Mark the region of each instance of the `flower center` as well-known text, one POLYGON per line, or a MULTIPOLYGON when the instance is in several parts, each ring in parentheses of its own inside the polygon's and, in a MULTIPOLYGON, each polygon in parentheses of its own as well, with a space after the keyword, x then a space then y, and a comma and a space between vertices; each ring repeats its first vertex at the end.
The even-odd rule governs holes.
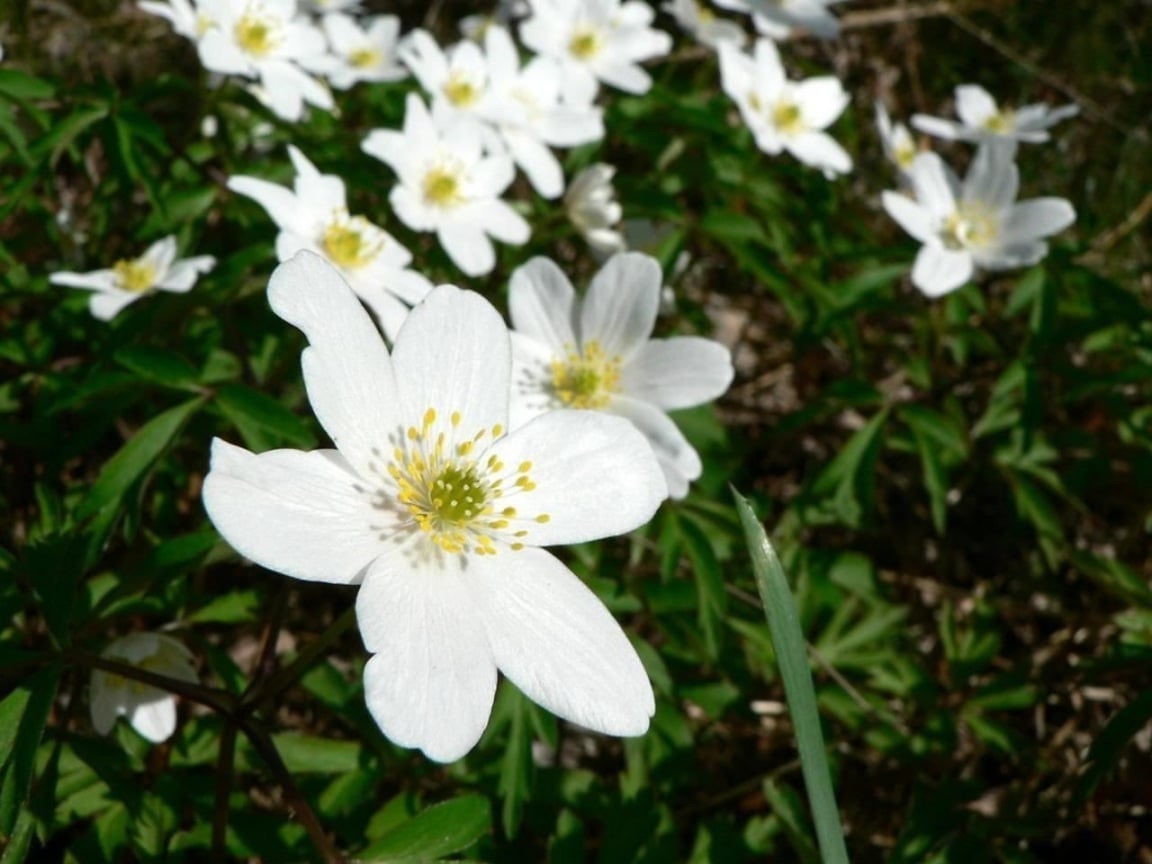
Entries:
POLYGON ((716 20, 716 14, 709 8, 701 3, 696 3, 696 14, 698 22, 703 25, 709 24, 716 20))
POLYGON ((985 130, 994 134, 1007 134, 1014 130, 1016 125, 1015 112, 1010 109, 996 112, 987 117, 981 125, 985 130))
POLYGON ((338 213, 325 230, 321 240, 322 248, 332 262, 338 266, 347 269, 356 269, 362 267, 375 259, 382 249, 384 242, 383 233, 362 217, 349 217, 345 214, 338 213))
POLYGON ((571 55, 580 60, 588 60, 599 54, 603 47, 603 37, 599 31, 591 27, 584 27, 576 31, 571 38, 568 47, 571 55))
POLYGON ((893 149, 893 154, 894 160, 899 167, 905 169, 909 169, 917 154, 917 149, 914 143, 908 140, 897 144, 893 149))
POLYGON ((457 412, 451 413, 447 427, 437 423, 438 412, 430 407, 425 413, 420 427, 411 426, 394 449, 387 471, 397 487, 395 497, 407 512, 415 526, 443 551, 455 554, 495 555, 498 550, 494 540, 503 541, 515 551, 522 549, 531 523, 542 524, 551 520, 547 513, 523 518, 516 506, 502 506, 507 500, 534 490, 537 486, 531 478, 532 463, 524 460, 511 472, 485 440, 490 435, 493 444, 503 436, 505 430, 499 425, 482 429, 470 438, 463 438, 458 434, 462 416, 457 412))
POLYGON ((424 199, 427 204, 438 207, 447 208, 454 207, 463 202, 462 185, 459 171, 447 166, 436 166, 427 172, 424 177, 422 186, 424 199))
POLYGON ((382 56, 379 51, 368 48, 361 48, 352 51, 348 56, 348 61, 351 66, 360 69, 365 69, 381 64, 382 56))
POLYGON ((268 55, 280 42, 280 35, 273 22, 262 16, 256 11, 247 11, 236 23, 234 33, 235 39, 239 47, 246 53, 257 58, 262 58, 268 55))
POLYGON ((597 341, 591 341, 583 346, 583 353, 571 351, 564 360, 554 360, 551 365, 553 392, 565 405, 578 409, 603 409, 609 404, 612 394, 618 390, 620 374, 621 357, 607 355, 597 341))
POLYGON ((951 249, 978 249, 993 245, 999 233, 999 221, 995 213, 979 202, 960 202, 956 211, 945 220, 941 233, 945 246, 951 249))
POLYGON ((783 100, 775 104, 772 113, 772 121, 780 132, 786 135, 795 135, 804 132, 805 128, 799 106, 793 102, 787 100, 783 100))
POLYGON ((442 87, 442 91, 450 103, 459 108, 468 108, 476 103, 480 95, 480 89, 462 73, 458 71, 452 73, 442 87))
POLYGON ((121 290, 132 293, 142 293, 152 288, 157 275, 154 267, 149 263, 139 260, 119 260, 112 266, 118 286, 121 290))

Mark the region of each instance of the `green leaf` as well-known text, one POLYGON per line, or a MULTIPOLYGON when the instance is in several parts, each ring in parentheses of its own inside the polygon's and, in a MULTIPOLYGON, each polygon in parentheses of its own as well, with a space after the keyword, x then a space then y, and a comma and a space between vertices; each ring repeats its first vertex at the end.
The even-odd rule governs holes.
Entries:
POLYGON ((308 425, 291 411, 275 399, 244 385, 226 384, 217 392, 216 403, 222 412, 236 427, 250 448, 261 451, 287 443, 304 448, 315 447, 316 441, 308 425))
POLYGON ((114 360, 122 366, 143 378, 168 388, 196 392, 202 389, 199 383, 197 371, 193 365, 180 355, 162 348, 140 345, 125 346, 114 354, 114 360))
POLYGON ((698 615, 709 657, 715 660, 719 655, 719 636, 727 604, 727 596, 719 563, 711 543, 699 526, 690 520, 680 518, 677 522, 683 544, 696 578, 698 615))
POLYGON ((429 807, 413 818, 385 834, 361 852, 357 858, 371 862, 435 861, 466 849, 491 830, 491 814, 488 800, 481 795, 465 795, 429 807))
POLYGON ((241 623, 255 620, 260 609, 261 601, 260 593, 254 589, 243 589, 230 592, 216 598, 187 617, 188 622, 241 623))
POLYGON ((1087 801, 1107 775, 1116 767, 1129 743, 1146 725, 1152 717, 1152 690, 1145 690, 1112 717, 1090 745, 1087 758, 1087 768, 1078 779, 1075 795, 1079 802, 1087 801))
POLYGON ((105 465, 101 473, 77 511, 78 518, 84 519, 119 507, 122 498, 153 464, 186 422, 204 403, 203 397, 183 403, 162 413, 143 426, 105 465))
MULTIPOLYGON (((23 703, 23 709, 8 752, 0 786, 0 836, 12 833, 28 793, 33 773, 37 749, 56 693, 61 667, 57 664, 44 669, 34 675, 4 701, 14 698, 23 703)), ((17 709, 15 705, 4 713, 9 719, 15 715, 17 709)))
POLYGON ((850 527, 858 528, 862 526, 865 516, 874 507, 875 487, 875 464, 881 441, 881 434, 888 418, 888 412, 884 410, 874 416, 847 441, 841 451, 810 484, 807 495, 816 501, 810 507, 809 517, 817 521, 838 521, 850 527))
POLYGON ((50 99, 55 93, 55 89, 52 84, 44 80, 14 69, 0 69, 0 94, 19 101, 50 99))
POLYGON ((733 490, 736 507, 742 523, 755 577, 767 619, 799 748, 802 770, 815 823, 818 842, 825 864, 847 864, 848 859, 829 769, 815 694, 797 607, 782 567, 760 523, 746 500, 733 490))
POLYGON ((70 630, 78 585, 83 574, 85 539, 69 532, 45 537, 29 545, 24 551, 20 568, 26 579, 34 588, 40 600, 42 613, 57 646, 70 645, 70 630))

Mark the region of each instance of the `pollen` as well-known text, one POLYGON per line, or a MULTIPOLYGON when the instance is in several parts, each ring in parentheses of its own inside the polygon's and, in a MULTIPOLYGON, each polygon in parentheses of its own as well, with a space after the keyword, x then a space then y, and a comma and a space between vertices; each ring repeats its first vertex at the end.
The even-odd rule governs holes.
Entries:
POLYGON ((280 41, 280 35, 273 23, 260 15, 257 11, 253 10, 245 13, 237 22, 234 29, 234 37, 237 44, 244 52, 256 58, 263 58, 270 54, 278 45, 280 41))
POLYGON ((952 249, 979 249, 987 247, 995 243, 999 235, 999 220, 996 214, 981 202, 961 201, 956 211, 946 219, 941 230, 941 236, 946 247, 952 249))
POLYGON ((442 87, 442 91, 450 103, 459 108, 469 108, 478 101, 481 92, 479 88, 461 72, 457 71, 451 74, 442 87))
POLYGON ((333 219, 324 230, 320 244, 328 258, 339 267, 346 269, 358 269, 372 262, 380 253, 384 244, 384 234, 362 217, 350 217, 345 213, 337 212, 333 219))
POLYGON ((379 51, 369 48, 361 48, 353 51, 348 55, 348 61, 351 66, 360 69, 365 69, 380 65, 383 59, 382 55, 379 51))
POLYGON ((995 134, 1005 134, 1009 133, 1015 129, 1016 123, 1015 112, 1010 109, 995 112, 987 117, 981 124, 985 130, 995 134))
POLYGON ((455 554, 496 555, 500 549, 521 549, 530 525, 550 522, 550 514, 536 512, 521 516, 523 507, 511 506, 507 501, 516 497, 518 505, 536 488, 531 461, 523 460, 511 472, 497 451, 504 427, 497 425, 480 429, 469 437, 461 437, 459 431, 463 421, 459 411, 446 412, 448 423, 440 422, 441 413, 430 407, 424 413, 419 426, 411 425, 393 440, 393 458, 386 470, 395 490, 380 489, 376 506, 393 508, 387 501, 396 500, 413 527, 444 552, 455 554))
POLYGON ((137 260, 119 260, 112 266, 117 286, 124 291, 136 294, 145 292, 152 288, 156 280, 157 275, 154 266, 138 258, 137 260))
POLYGON ((571 351, 565 359, 552 361, 552 389, 557 398, 566 406, 579 409, 601 409, 607 406, 611 400, 612 394, 618 391, 620 374, 621 357, 607 355, 597 341, 590 341, 583 346, 582 352, 571 351))
POLYGON ((774 106, 772 113, 772 122, 781 133, 787 135, 795 135, 806 131, 800 108, 797 104, 789 100, 782 100, 774 106))
POLYGON ((568 48, 571 55, 580 60, 588 60, 599 54, 603 47, 603 37, 599 31, 591 28, 583 28, 575 32, 569 42, 568 48))
POLYGON ((424 177, 422 185, 423 196, 426 204, 442 208, 452 208, 463 202, 464 197, 458 172, 444 166, 437 166, 428 171, 424 177))

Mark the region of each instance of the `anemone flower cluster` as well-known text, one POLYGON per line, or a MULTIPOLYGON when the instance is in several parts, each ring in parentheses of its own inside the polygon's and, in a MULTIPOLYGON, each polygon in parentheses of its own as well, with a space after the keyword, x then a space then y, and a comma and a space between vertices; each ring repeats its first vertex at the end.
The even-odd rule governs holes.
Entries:
POLYGON ((956 87, 956 107, 960 123, 918 114, 912 117, 913 127, 945 139, 976 142, 978 146, 963 182, 937 153, 918 152, 902 124, 893 125, 885 110, 878 108, 878 124, 886 153, 899 166, 908 189, 902 192, 884 191, 881 202, 888 213, 905 231, 922 244, 911 273, 912 283, 928 297, 938 297, 966 285, 978 272, 1008 270, 1035 264, 1048 254, 1046 239, 1075 222, 1075 210, 1067 200, 1050 196, 1017 202, 1020 180, 1015 159, 1019 142, 1043 142, 1049 139, 1049 127, 1079 111, 1075 105, 1052 109, 1038 103, 1015 110, 1000 108, 988 92, 975 84, 956 87))

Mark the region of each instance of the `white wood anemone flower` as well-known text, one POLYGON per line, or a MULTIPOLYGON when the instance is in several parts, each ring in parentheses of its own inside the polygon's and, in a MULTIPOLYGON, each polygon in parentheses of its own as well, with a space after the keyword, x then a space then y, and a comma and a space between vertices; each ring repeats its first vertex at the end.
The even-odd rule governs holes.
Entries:
POLYGON ((49 280, 52 284, 89 290, 94 292, 89 299, 89 309, 97 319, 109 321, 127 306, 156 291, 186 293, 194 286, 199 275, 209 272, 215 266, 216 258, 206 255, 177 260, 176 237, 172 235, 155 242, 139 258, 119 260, 110 268, 83 273, 61 271, 50 274, 49 280))
POLYGON ((902 123, 893 123, 886 106, 878 101, 875 107, 875 120, 883 151, 886 157, 899 171, 902 177, 906 178, 914 160, 920 151, 907 126, 902 123))
POLYGON ((564 100, 574 104, 586 104, 594 100, 600 82, 633 94, 644 94, 651 88, 652 80, 639 63, 667 54, 671 50, 672 40, 668 34, 650 27, 656 12, 646 3, 615 0, 529 0, 530 15, 520 26, 522 43, 535 52, 560 62, 564 100))
POLYGON ((602 110, 590 103, 581 105, 560 102, 561 70, 552 58, 537 56, 522 68, 515 42, 505 28, 494 25, 487 29, 484 38, 490 84, 490 98, 480 113, 499 133, 503 145, 518 167, 522 169, 537 193, 548 199, 558 198, 565 191, 562 166, 550 147, 573 147, 602 139, 604 135, 602 110))
POLYGON ((433 112, 447 121, 460 118, 481 122, 479 118, 490 97, 488 62, 481 46, 467 39, 444 50, 428 32, 418 28, 406 36, 400 48, 400 57, 431 99, 433 112))
POLYGON ((614 414, 631 421, 646 437, 663 470, 671 498, 686 496, 690 482, 700 476, 703 467, 697 453, 665 411, 699 405, 723 395, 732 381, 733 369, 729 350, 713 340, 697 337, 650 338, 661 302, 662 272, 655 259, 641 253, 624 253, 611 257, 593 278, 582 303, 577 298, 571 282, 550 258, 535 257, 512 273, 509 292, 514 361, 512 419, 514 428, 555 409, 567 408, 614 414))
POLYGON ((660 6, 661 10, 671 15, 680 27, 694 37, 699 43, 715 49, 719 42, 730 41, 740 47, 746 43, 747 37, 743 28, 739 24, 717 16, 707 4, 696 0, 667 0, 660 6))
POLYGON ((247 88, 280 118, 293 122, 300 120, 306 103, 330 111, 334 106, 330 90, 311 73, 325 74, 333 67, 334 59, 328 51, 327 41, 320 29, 298 14, 295 0, 199 0, 198 7, 208 25, 197 42, 200 59, 205 68, 220 73, 242 76, 257 81, 247 88))
POLYGON ((991 139, 1006 139, 1029 143, 1043 143, 1050 139, 1049 129, 1060 121, 1078 115, 1079 107, 1074 104, 1053 108, 1039 103, 1016 108, 1000 108, 991 93, 977 85, 958 85, 955 90, 955 105, 959 122, 921 114, 914 115, 911 120, 913 126, 922 132, 947 140, 981 141, 991 139))
POLYGON ((385 735, 400 746, 419 748, 432 759, 448 763, 465 755, 481 737, 490 714, 499 670, 529 697, 562 718, 608 735, 643 735, 655 708, 647 674, 624 632, 593 593, 543 546, 583 542, 632 530, 650 519, 666 493, 662 474, 643 436, 622 419, 589 412, 556 411, 508 433, 511 365, 510 336, 498 312, 478 294, 440 285, 408 316, 391 354, 340 275, 318 257, 303 251, 274 272, 267 295, 276 314, 305 333, 309 344, 301 357, 306 388, 313 410, 337 448, 307 452, 285 449, 256 454, 216 439, 203 491, 204 506, 219 532, 239 553, 268 568, 302 580, 359 585, 355 612, 369 658, 364 674, 366 704, 385 735))
POLYGON ((363 26, 346 14, 334 12, 326 15, 321 19, 321 26, 327 38, 334 61, 327 74, 330 85, 338 89, 345 90, 360 82, 386 82, 402 80, 408 76, 408 69, 399 63, 398 47, 400 28, 400 19, 393 15, 375 16, 366 20, 363 26))
POLYGON ((577 174, 573 179, 564 198, 565 211, 570 221, 597 255, 603 257, 626 249, 626 241, 621 231, 613 227, 619 223, 622 217, 622 207, 616 199, 616 193, 612 183, 616 168, 605 163, 595 163, 577 174))
MULTIPOLYGON (((101 670, 93 670, 90 684, 90 707, 93 726, 98 733, 105 735, 111 731, 118 717, 123 716, 140 735, 155 744, 169 739, 175 731, 177 722, 176 699, 172 692, 101 670)), ((106 647, 101 656, 128 664, 150 672, 191 683, 198 681, 193 657, 186 647, 175 638, 160 633, 142 632, 121 637, 106 647)))
POLYGON ((758 32, 774 40, 786 39, 799 30, 824 39, 835 39, 839 33, 839 23, 828 7, 844 0, 715 0, 717 6, 729 10, 743 12, 751 15, 758 32))
POLYGON ((289 154, 296 171, 293 190, 255 177, 233 176, 227 184, 230 189, 255 201, 266 211, 280 229, 276 242, 277 257, 282 263, 304 248, 318 254, 339 270, 354 292, 372 311, 390 342, 394 340, 410 308, 424 298, 432 288, 431 281, 408 267, 412 260, 412 254, 390 234, 361 216, 349 215, 345 184, 339 176, 322 174, 295 146, 289 146, 289 154))
POLYGON ((408 94, 403 131, 373 130, 362 144, 363 151, 388 164, 398 174, 399 184, 392 189, 389 200, 399 219, 415 231, 436 232, 438 241, 452 260, 467 276, 487 275, 495 266, 496 260, 490 237, 513 245, 523 245, 531 235, 528 223, 500 197, 516 176, 511 158, 502 154, 486 155, 472 123, 438 124, 417 95, 408 94))
POLYGON ((883 192, 883 205, 891 217, 922 245, 912 271, 912 283, 929 297, 941 296, 966 284, 978 269, 993 270, 1011 269, 1035 264, 1047 254, 1047 244, 1041 239, 1067 228, 1075 219, 1075 211, 1069 201, 1051 196, 1016 202, 1019 184, 1018 169, 1014 162, 1015 144, 1010 141, 992 141, 980 146, 962 184, 936 153, 926 152, 916 157, 908 173, 915 198, 891 191, 883 192))
POLYGON ((775 156, 785 150, 805 164, 819 169, 829 178, 849 172, 853 162, 843 147, 824 131, 839 117, 850 100, 840 81, 835 76, 820 76, 798 81, 788 81, 775 44, 765 38, 756 42, 752 57, 730 42, 721 43, 718 48, 723 89, 736 104, 744 121, 752 132, 757 145, 763 151, 775 156))

